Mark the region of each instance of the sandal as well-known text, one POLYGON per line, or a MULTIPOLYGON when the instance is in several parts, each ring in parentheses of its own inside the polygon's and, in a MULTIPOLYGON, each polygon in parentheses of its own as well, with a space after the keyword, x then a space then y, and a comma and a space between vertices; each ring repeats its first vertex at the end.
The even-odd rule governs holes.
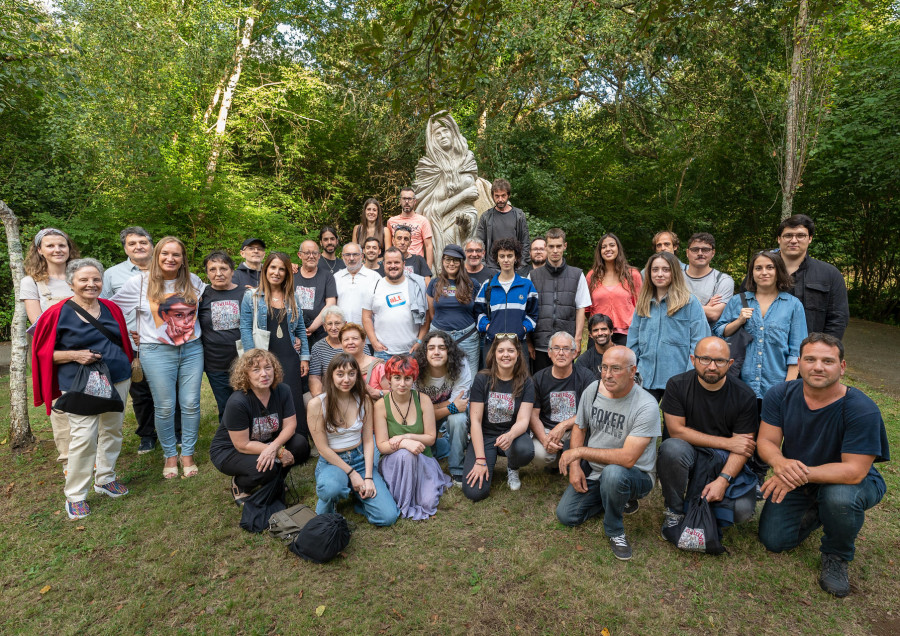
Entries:
POLYGON ((234 477, 233 477, 231 486, 231 490, 235 503, 238 507, 242 507, 245 501, 250 495, 241 491, 237 485, 234 477))
POLYGON ((197 476, 199 473, 199 469, 196 464, 190 466, 184 465, 181 457, 180 456, 178 462, 182 465, 183 478, 189 478, 197 476))
POLYGON ((173 467, 164 467, 162 474, 164 479, 172 479, 178 477, 178 470, 177 466, 173 467))

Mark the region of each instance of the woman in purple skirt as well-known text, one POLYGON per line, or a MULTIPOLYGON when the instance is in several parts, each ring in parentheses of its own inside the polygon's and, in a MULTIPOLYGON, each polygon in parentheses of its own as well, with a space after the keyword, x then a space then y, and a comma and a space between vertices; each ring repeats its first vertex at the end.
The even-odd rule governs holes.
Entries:
POLYGON ((419 371, 417 361, 409 355, 399 355, 391 358, 385 365, 385 376, 390 381, 390 391, 375 403, 375 438, 381 457, 379 469, 403 517, 415 520, 424 520, 436 514, 439 498, 451 485, 451 481, 431 454, 436 435, 434 412, 430 399, 421 399, 418 391, 412 390, 419 371))

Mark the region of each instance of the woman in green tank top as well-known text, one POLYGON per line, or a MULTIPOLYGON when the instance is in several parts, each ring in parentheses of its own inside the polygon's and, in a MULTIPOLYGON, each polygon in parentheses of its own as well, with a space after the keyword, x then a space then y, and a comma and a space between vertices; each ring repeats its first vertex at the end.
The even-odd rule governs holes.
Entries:
POLYGON ((430 452, 436 436, 434 412, 430 399, 423 400, 413 387, 418 374, 418 364, 410 355, 393 356, 385 365, 385 376, 390 381, 390 391, 375 403, 375 439, 382 456, 379 469, 403 517, 418 520, 429 518, 436 513, 439 497, 452 485, 449 476, 445 475, 430 452))

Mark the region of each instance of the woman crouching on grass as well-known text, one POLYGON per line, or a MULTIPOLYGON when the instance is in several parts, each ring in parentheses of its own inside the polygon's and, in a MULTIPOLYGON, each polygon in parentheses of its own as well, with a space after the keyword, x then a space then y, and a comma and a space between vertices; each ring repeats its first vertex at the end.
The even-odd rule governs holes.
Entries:
POLYGON ((472 385, 469 402, 471 442, 465 454, 463 492, 466 497, 474 501, 484 500, 489 494, 493 472, 498 453, 508 457, 507 479, 510 490, 518 490, 521 486, 518 469, 530 463, 534 457, 534 446, 528 431, 535 398, 534 384, 528 374, 516 334, 496 334, 486 359, 487 368, 479 372, 472 385))
POLYGON ((385 374, 390 384, 390 391, 375 403, 375 439, 382 456, 379 469, 403 517, 415 520, 424 520, 436 514, 440 496, 452 485, 449 477, 443 473, 431 450, 436 438, 434 411, 430 399, 421 400, 419 392, 413 389, 419 370, 416 360, 407 354, 391 357, 385 364, 385 374))
POLYGON ((337 502, 353 494, 357 499, 355 509, 373 525, 390 526, 398 519, 399 512, 384 481, 375 466, 373 432, 373 405, 364 384, 363 376, 354 357, 346 353, 338 353, 332 359, 323 377, 324 393, 312 399, 309 404, 308 419, 311 434, 319 453, 319 459, 315 470, 317 502, 316 514, 334 513, 337 502))
POLYGON ((270 352, 259 349, 251 349, 235 362, 230 378, 234 392, 227 400, 221 422, 210 446, 210 460, 221 473, 232 476, 232 494, 237 505, 242 505, 253 489, 269 482, 277 476, 279 470, 286 470, 303 463, 309 458, 310 450, 307 439, 297 432, 296 412, 290 388, 283 381, 283 371, 278 359, 270 352))

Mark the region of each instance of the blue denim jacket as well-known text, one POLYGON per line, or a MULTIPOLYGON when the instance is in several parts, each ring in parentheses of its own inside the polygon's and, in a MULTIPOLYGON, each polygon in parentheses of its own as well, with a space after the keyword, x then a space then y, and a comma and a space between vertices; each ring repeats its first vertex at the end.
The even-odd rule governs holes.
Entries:
MULTIPOLYGON (((252 332, 253 308, 255 289, 249 289, 245 292, 241 305, 240 322, 241 340, 245 351, 248 351, 254 347, 252 332)), ((289 330, 293 337, 300 338, 302 345, 300 354, 300 361, 309 361, 309 350, 305 324, 301 310, 295 318, 288 306, 287 311, 287 318, 289 330)), ((257 322, 259 329, 267 330, 267 307, 264 295, 260 294, 255 298, 258 304, 257 313, 257 322)))
MULTIPOLYGON (((741 372, 741 379, 749 385, 760 399, 773 386, 786 380, 788 366, 798 363, 800 344, 808 334, 804 307, 798 299, 786 292, 780 292, 767 311, 765 317, 761 316, 759 303, 752 292, 743 292, 750 307, 754 309, 752 316, 742 327, 754 336, 754 341, 747 347, 745 360, 741 372)), ((730 300, 714 328, 715 334, 722 336, 725 327, 739 317, 742 309, 739 293, 730 300)))
POLYGON ((692 295, 689 302, 671 316, 667 315, 667 296, 658 302, 654 297, 650 304, 650 315, 646 317, 639 316, 635 311, 627 336, 627 345, 636 355, 644 389, 665 389, 668 380, 673 376, 692 369, 690 356, 701 339, 711 334, 708 322, 697 298, 692 295))

